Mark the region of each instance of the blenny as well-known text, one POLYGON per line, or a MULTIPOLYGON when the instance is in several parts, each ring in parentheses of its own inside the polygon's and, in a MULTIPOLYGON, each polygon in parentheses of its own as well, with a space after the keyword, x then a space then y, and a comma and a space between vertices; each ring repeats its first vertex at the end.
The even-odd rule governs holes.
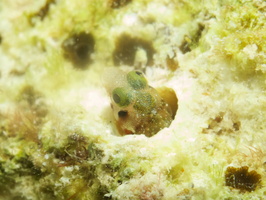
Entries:
POLYGON ((162 129, 166 127, 169 127, 173 119, 173 112, 172 107, 162 98, 158 91, 149 85, 147 80, 142 72, 136 70, 127 72, 117 68, 107 68, 105 72, 103 77, 104 85, 110 97, 111 101, 111 106, 113 111, 117 129, 121 135, 136 134, 143 134, 149 137, 154 135, 162 129))

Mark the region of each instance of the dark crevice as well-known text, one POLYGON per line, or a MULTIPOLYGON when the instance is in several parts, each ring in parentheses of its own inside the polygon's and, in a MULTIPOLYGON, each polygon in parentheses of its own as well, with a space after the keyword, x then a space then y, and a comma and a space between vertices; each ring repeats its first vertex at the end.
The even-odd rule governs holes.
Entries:
POLYGON ((181 45, 180 44, 180 49, 183 54, 187 53, 191 51, 198 46, 199 40, 201 39, 203 31, 205 30, 205 25, 200 23, 199 25, 198 23, 198 27, 197 30, 194 34, 188 35, 185 36, 183 41, 181 45))
POLYGON ((109 0, 109 6, 114 9, 117 9, 125 6, 131 2, 133 0, 109 0))
POLYGON ((33 26, 35 23, 35 19, 38 18, 39 18, 42 22, 47 15, 48 15, 51 5, 56 3, 56 0, 47 0, 45 4, 40 8, 38 12, 35 13, 30 16, 30 21, 33 26))

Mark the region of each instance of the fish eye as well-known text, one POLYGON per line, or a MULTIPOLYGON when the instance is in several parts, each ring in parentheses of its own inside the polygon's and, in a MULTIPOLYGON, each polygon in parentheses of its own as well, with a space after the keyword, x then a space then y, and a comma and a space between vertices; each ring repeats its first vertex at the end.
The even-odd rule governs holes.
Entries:
POLYGON ((120 106, 123 107, 127 106, 131 103, 132 97, 132 96, 128 90, 126 88, 118 87, 119 88, 115 88, 112 93, 112 97, 115 103, 120 106))
POLYGON ((127 80, 130 86, 136 90, 142 89, 146 87, 147 85, 147 81, 142 72, 138 71, 132 71, 127 74, 127 80))

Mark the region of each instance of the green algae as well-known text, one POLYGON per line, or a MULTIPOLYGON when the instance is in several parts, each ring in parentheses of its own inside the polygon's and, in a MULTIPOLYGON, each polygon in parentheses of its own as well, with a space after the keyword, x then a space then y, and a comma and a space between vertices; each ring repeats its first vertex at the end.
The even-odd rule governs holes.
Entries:
MULTIPOLYGON (((93 1, 48 1, 29 8, 31 1, 25 1, 25 7, 3 0, 1 12, 10 18, 3 17, 3 23, 9 26, 1 25, 1 63, 5 63, 5 67, 0 66, 0 101, 0 197, 7 199, 165 199, 213 199, 219 197, 226 199, 241 199, 259 198, 265 195, 265 189, 258 187, 250 194, 241 194, 225 186, 222 169, 232 163, 241 166, 242 162, 263 173, 262 162, 265 158, 258 142, 265 132, 264 121, 265 102, 264 93, 255 84, 265 87, 266 40, 265 31, 265 6, 263 1, 247 1, 243 0, 227 1, 151 1, 145 0, 121 1, 119 8, 105 1, 91 0, 93 1), (203 91, 205 96, 196 96, 193 102, 200 105, 197 114, 204 118, 206 112, 206 126, 196 127, 193 131, 198 133, 196 144, 181 136, 191 125, 191 121, 184 130, 180 121, 174 124, 175 128, 163 130, 166 137, 159 136, 149 140, 143 136, 122 138, 115 135, 110 127, 111 118, 94 109, 96 103, 85 110, 80 104, 87 91, 90 95, 84 99, 90 103, 98 101, 96 91, 103 89, 98 76, 108 66, 124 64, 134 67, 134 59, 127 61, 114 59, 119 38, 126 34, 130 35, 126 39, 133 40, 134 49, 145 48, 149 65, 164 67, 164 62, 167 58, 173 58, 178 65, 171 76, 191 70, 190 73, 213 86, 203 91), (68 36, 81 32, 92 33, 95 41, 94 51, 91 55, 93 61, 81 70, 72 67, 64 55, 63 43, 68 36), (214 93, 227 81, 222 68, 228 68, 235 80, 245 81, 248 77, 250 82, 246 83, 250 89, 244 90, 244 95, 231 85, 229 90, 220 91, 221 95, 214 93), (220 105, 225 92, 234 95, 228 98, 228 104, 233 100, 231 111, 222 116, 223 120, 216 117, 226 108, 220 105), (242 104, 234 103, 250 97, 252 88, 256 88, 256 105, 249 102, 242 104), (247 152, 241 153, 242 144, 248 146, 258 146, 250 156, 247 152), (234 105, 246 106, 247 112, 240 112, 234 105), (210 101, 209 97, 219 98, 219 103, 210 101), (201 69, 206 70, 213 81, 209 81, 206 74, 201 69), (230 141, 236 137, 236 148, 230 141), (194 69, 193 60, 199 63, 194 69), (136 21, 132 24, 128 24, 132 18, 136 21), (222 67, 216 67, 219 62, 223 63, 222 67), (174 52, 175 56, 171 57, 169 52, 174 52), (203 56, 204 64, 198 57, 203 56), (96 95, 89 93, 90 88, 96 95), (161 14, 161 9, 168 12, 161 14), (253 123, 253 130, 248 128, 253 123), (200 104, 197 99, 203 99, 200 104)), ((185 101, 181 99, 181 114, 184 119, 189 111, 183 112, 185 101)), ((99 107, 106 106, 99 101, 99 107)), ((148 66, 143 67, 149 70, 148 66)))

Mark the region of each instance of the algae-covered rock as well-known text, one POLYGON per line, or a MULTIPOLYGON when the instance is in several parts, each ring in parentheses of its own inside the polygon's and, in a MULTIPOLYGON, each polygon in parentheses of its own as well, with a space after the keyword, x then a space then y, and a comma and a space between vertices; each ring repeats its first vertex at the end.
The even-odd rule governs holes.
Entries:
POLYGON ((262 0, 212 0, 208 1, 184 0, 46 0, 39 1, 27 0, 1 0, 0 6, 0 199, 14 200, 63 199, 97 200, 101 199, 128 200, 241 199, 264 199, 266 195, 265 183, 266 147, 266 80, 266 3, 262 0), (104 89, 116 84, 112 77, 122 77, 118 75, 108 75, 109 68, 115 68, 133 75, 126 86, 133 93, 135 109, 147 112, 136 112, 130 120, 140 119, 134 129, 146 130, 137 134, 133 131, 121 135, 122 126, 116 123, 115 114, 122 118, 131 113, 124 110, 115 113, 114 102, 120 103, 122 96, 111 96, 104 89), (152 91, 157 95, 155 100, 146 94, 152 91))

